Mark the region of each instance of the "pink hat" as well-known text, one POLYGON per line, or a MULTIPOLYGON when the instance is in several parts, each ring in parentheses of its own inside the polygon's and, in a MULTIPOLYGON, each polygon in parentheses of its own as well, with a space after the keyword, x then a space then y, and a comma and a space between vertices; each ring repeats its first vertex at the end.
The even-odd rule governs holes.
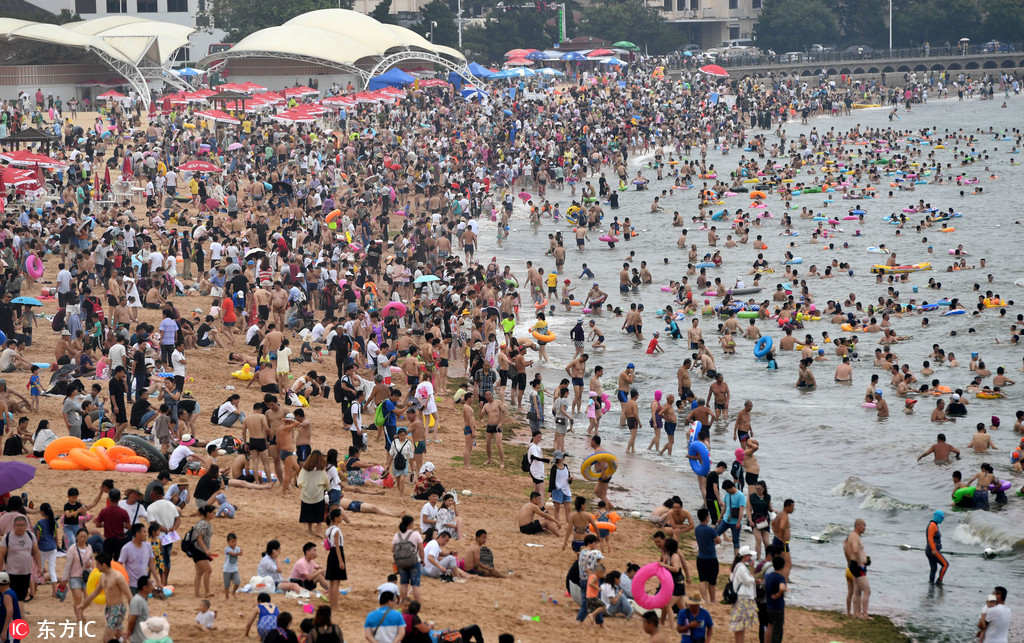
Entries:
POLYGON ((654 399, 659 401, 662 397, 662 391, 657 389, 654 393, 654 399))
POLYGON ((743 462, 745 455, 745 451, 741 448, 737 448, 734 453, 736 460, 741 463, 743 462))

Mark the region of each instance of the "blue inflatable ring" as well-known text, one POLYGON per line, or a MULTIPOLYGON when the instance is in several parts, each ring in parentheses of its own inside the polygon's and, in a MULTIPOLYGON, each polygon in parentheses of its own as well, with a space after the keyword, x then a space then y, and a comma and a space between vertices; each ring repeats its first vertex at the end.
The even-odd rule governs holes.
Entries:
POLYGON ((759 358, 763 357, 772 349, 773 343, 771 336, 762 336, 755 344, 753 351, 754 357, 759 358))
POLYGON ((688 458, 691 468, 696 475, 701 476, 707 476, 711 469, 710 455, 707 446, 698 439, 702 426, 698 420, 694 426, 693 434, 688 446, 688 456, 695 456, 697 459, 688 458))

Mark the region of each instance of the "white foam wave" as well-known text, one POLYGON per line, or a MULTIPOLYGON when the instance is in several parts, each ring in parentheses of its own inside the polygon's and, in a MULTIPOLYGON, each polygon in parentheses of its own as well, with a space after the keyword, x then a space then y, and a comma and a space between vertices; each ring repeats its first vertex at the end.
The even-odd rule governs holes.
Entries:
POLYGON ((851 476, 831 490, 833 495, 840 496, 854 496, 863 498, 859 508, 881 511, 901 511, 926 508, 924 505, 903 502, 889 495, 883 490, 867 483, 855 476, 851 476))
POLYGON ((952 532, 952 539, 956 542, 981 548, 990 549, 996 552, 1004 552, 1019 548, 1024 547, 1024 537, 1019 532, 1015 533, 1002 529, 998 526, 982 523, 965 517, 952 532))

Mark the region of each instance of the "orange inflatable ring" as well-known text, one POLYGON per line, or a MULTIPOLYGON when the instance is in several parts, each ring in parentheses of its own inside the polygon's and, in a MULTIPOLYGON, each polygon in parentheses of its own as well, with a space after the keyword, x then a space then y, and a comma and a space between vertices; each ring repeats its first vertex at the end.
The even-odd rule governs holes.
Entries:
POLYGON ((123 457, 116 462, 119 464, 135 464, 144 465, 148 468, 150 463, 148 459, 144 457, 136 455, 131 455, 133 456, 123 457))
POLYGON ((51 469, 56 470, 78 470, 80 469, 79 465, 67 458, 57 457, 47 462, 51 469))
POLYGON ((44 452, 44 460, 49 464, 51 460, 56 460, 63 456, 69 455, 72 449, 88 449, 87 445, 79 438, 71 436, 66 436, 58 438, 49 444, 44 452))
POLYGON ((131 449, 127 447, 119 445, 116 445, 107 449, 107 454, 113 462, 118 463, 125 461, 128 461, 127 458, 132 458, 137 457, 135 452, 131 449))
POLYGON ((115 463, 108 455, 104 447, 95 447, 89 451, 98 458, 102 464, 103 470, 109 471, 114 469, 115 463))
POLYGON ((364 282, 363 290, 368 289, 372 292, 375 297, 379 296, 377 288, 374 282, 364 282))
POLYGON ((105 470, 103 461, 99 458, 97 454, 92 453, 85 449, 79 448, 75 448, 70 451, 68 458, 78 465, 80 469, 100 471, 105 470))
POLYGON ((340 209, 335 209, 328 214, 325 218, 326 223, 332 222, 336 218, 341 215, 340 209))

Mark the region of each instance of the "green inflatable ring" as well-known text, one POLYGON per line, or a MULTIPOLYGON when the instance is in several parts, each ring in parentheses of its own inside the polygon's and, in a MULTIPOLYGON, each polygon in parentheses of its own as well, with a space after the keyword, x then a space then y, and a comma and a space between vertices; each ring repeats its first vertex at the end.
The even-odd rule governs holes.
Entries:
POLYGON ((962 501, 968 499, 973 499, 976 490, 975 486, 966 487, 960 488, 954 491, 952 495, 954 504, 958 504, 962 501))

